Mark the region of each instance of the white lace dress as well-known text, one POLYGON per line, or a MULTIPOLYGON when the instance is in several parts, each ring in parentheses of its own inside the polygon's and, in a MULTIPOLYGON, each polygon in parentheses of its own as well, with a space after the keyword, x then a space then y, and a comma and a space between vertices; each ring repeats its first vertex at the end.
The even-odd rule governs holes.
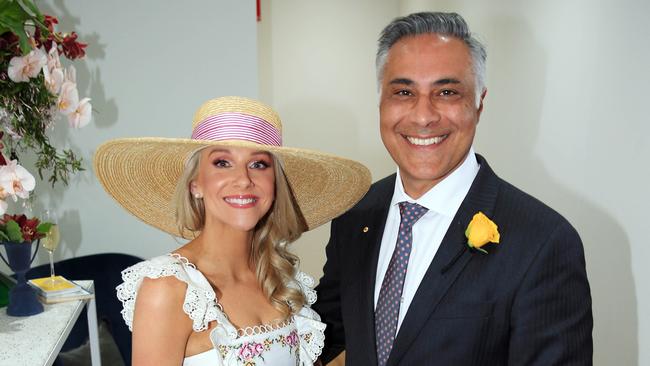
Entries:
POLYGON ((217 321, 217 326, 209 332, 213 349, 184 359, 184 366, 224 366, 237 365, 254 366, 269 365, 278 366, 313 365, 323 348, 325 324, 321 322, 318 314, 309 307, 316 301, 313 278, 302 272, 298 272, 293 282, 287 285, 301 290, 305 295, 306 303, 300 311, 284 322, 273 325, 263 325, 241 329, 235 328, 230 322, 218 303, 215 293, 207 280, 195 266, 179 255, 174 253, 146 260, 128 268, 122 272, 123 283, 117 287, 117 295, 123 304, 122 314, 128 326, 131 330, 135 303, 138 289, 144 277, 156 278, 172 276, 188 284, 183 307, 183 311, 193 320, 193 330, 197 332, 206 330, 210 321, 217 321))

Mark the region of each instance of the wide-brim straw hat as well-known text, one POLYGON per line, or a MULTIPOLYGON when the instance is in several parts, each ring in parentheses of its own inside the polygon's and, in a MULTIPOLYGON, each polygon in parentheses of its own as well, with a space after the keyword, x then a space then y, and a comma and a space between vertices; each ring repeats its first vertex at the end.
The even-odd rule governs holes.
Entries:
POLYGON ((371 176, 367 168, 359 162, 329 154, 305 149, 282 146, 282 125, 279 117, 273 109, 263 103, 243 97, 223 97, 207 101, 197 111, 193 120, 191 138, 161 138, 151 137, 114 139, 102 144, 97 150, 94 157, 94 171, 104 188, 119 204, 142 221, 175 236, 190 238, 198 233, 179 232, 172 201, 176 186, 188 159, 195 152, 207 146, 246 147, 269 152, 279 158, 290 187, 308 231, 325 223, 349 209, 364 195, 370 186, 371 176))

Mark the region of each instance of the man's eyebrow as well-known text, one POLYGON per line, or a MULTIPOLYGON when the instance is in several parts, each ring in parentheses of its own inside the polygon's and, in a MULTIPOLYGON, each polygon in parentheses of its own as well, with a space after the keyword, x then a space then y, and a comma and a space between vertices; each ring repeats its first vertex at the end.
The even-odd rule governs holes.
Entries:
POLYGON ((442 79, 437 80, 432 84, 435 85, 456 84, 460 84, 461 83, 460 80, 452 78, 444 78, 442 79))
POLYGON ((414 84, 413 80, 405 78, 397 78, 390 81, 389 84, 393 85, 396 84, 410 85, 414 84))
MULTIPOLYGON (((433 82, 432 85, 437 86, 449 84, 460 84, 461 82, 460 80, 453 78, 442 78, 444 79, 440 79, 433 82)), ((389 84, 394 85, 413 85, 414 81, 410 79, 406 78, 395 78, 389 82, 389 84)))

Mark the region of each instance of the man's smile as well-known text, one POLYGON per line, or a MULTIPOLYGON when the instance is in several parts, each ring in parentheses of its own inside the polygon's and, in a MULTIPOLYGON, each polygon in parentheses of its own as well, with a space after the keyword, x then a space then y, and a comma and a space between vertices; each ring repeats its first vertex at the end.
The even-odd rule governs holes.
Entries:
POLYGON ((440 143, 448 137, 448 133, 444 135, 439 136, 424 138, 402 135, 408 142, 414 145, 423 146, 435 145, 440 143))

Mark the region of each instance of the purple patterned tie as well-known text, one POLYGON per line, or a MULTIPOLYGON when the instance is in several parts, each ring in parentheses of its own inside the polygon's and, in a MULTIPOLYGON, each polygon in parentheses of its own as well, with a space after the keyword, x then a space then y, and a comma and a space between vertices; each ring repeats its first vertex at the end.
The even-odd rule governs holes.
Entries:
POLYGON ((396 245, 382 283, 375 311, 376 352, 379 366, 384 366, 390 354, 396 333, 402 291, 405 279, 412 243, 412 226, 429 210, 415 203, 401 202, 399 204, 401 219, 396 245))

